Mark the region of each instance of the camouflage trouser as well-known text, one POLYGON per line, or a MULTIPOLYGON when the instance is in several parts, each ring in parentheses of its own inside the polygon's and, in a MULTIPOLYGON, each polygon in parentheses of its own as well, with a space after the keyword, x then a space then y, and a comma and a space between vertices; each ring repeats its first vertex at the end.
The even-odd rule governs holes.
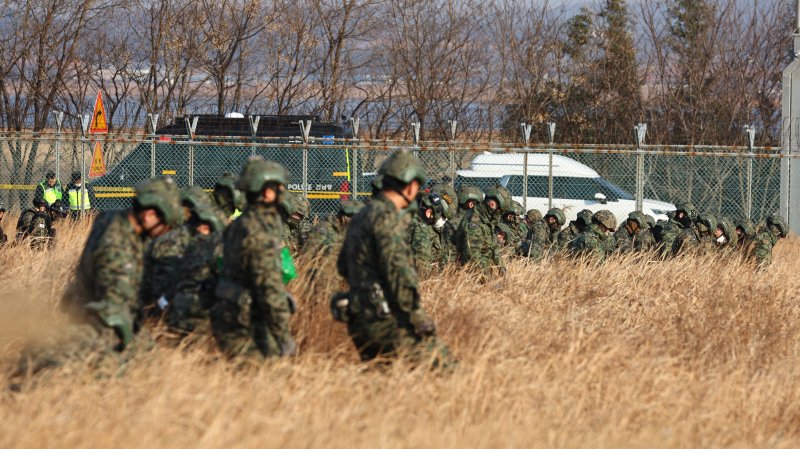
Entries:
POLYGON ((79 369, 85 369, 94 373, 98 376, 109 376, 119 374, 121 368, 136 354, 153 348, 153 341, 148 332, 141 332, 135 336, 132 342, 121 352, 116 350, 119 340, 112 329, 84 324, 70 324, 56 334, 41 339, 29 344, 23 349, 15 375, 21 378, 27 378, 70 366, 79 369))
MULTIPOLYGON (((249 316, 243 317, 236 306, 226 301, 220 301, 211 308, 210 315, 210 323, 211 331, 220 349, 227 357, 243 359, 247 363, 260 363, 268 356, 277 356, 281 354, 280 344, 268 330, 267 323, 260 320, 254 320, 249 316)), ((246 311, 243 315, 250 315, 246 311)))
POLYGON ((455 363, 448 347, 434 336, 420 337, 416 335, 412 326, 405 320, 398 320, 394 315, 383 319, 366 317, 362 314, 351 317, 348 323, 348 332, 359 354, 362 361, 368 361, 380 356, 393 356, 399 352, 405 353, 412 362, 419 363, 430 363, 431 367, 448 368, 455 363))
POLYGON ((202 298, 198 295, 189 294, 180 292, 174 297, 166 315, 166 322, 171 330, 180 334, 186 334, 193 333, 201 335, 211 335, 211 329, 208 311, 203 306, 202 298))

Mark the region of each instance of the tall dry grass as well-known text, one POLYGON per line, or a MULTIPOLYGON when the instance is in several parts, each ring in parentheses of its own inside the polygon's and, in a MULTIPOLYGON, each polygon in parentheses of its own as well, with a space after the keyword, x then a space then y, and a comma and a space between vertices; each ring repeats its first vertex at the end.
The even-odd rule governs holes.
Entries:
MULTIPOLYGON (((102 377, 76 366, 42 379, 38 385, 0 393, 0 447, 123 447, 218 448, 227 447, 388 448, 405 447, 620 448, 752 447, 793 448, 800 446, 800 328, 798 239, 780 242, 771 271, 759 274, 735 261, 712 257, 653 262, 633 257, 613 259, 600 268, 556 259, 536 266, 512 261, 505 279, 482 285, 462 271, 451 271, 423 282, 424 303, 438 323, 440 334, 461 361, 450 375, 435 374, 400 363, 384 369, 358 363, 343 329, 328 318, 326 299, 339 280, 322 274, 316 287, 294 284, 302 308, 293 323, 302 352, 295 360, 268 362, 256 372, 240 371, 202 343, 193 349, 161 347, 135 357, 118 376, 102 377)), ((3 372, 10 371, 23 336, 59 328, 63 321, 54 306, 73 269, 87 230, 78 229, 48 253, 33 253, 23 247, 0 250, 0 358, 3 372)))

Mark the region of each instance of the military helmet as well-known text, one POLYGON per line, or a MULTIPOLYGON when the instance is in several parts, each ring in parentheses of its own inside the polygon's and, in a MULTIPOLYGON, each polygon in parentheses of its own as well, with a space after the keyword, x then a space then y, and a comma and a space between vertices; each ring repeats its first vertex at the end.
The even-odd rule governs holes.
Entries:
POLYGON ((656 223, 654 217, 648 214, 643 214, 648 227, 651 229, 655 227, 656 223))
POLYGON ((516 201, 512 201, 512 208, 514 212, 516 215, 521 217, 523 215, 524 209, 521 203, 520 203, 516 201))
POLYGON ((364 207, 364 203, 360 201, 356 200, 345 200, 340 203, 339 211, 338 213, 340 216, 353 217, 364 207))
POLYGON ((611 211, 604 209, 593 214, 592 220, 597 223, 601 224, 608 229, 612 230, 616 229, 617 223, 616 217, 614 215, 611 211))
POLYGON ((212 228, 214 232, 218 232, 224 230, 224 224, 215 210, 212 205, 205 203, 199 203, 192 209, 192 213, 196 216, 198 221, 200 222, 209 224, 212 228))
POLYGON ((566 222, 566 218, 564 213, 561 209, 557 208, 551 208, 544 217, 545 219, 550 216, 555 218, 559 226, 563 226, 566 222))
POLYGON ((577 215, 576 221, 582 222, 583 226, 587 226, 591 224, 591 220, 593 215, 593 211, 586 209, 580 211, 577 215))
POLYGON ((484 197, 484 202, 490 199, 495 199, 498 204, 498 210, 505 211, 511 204, 511 199, 510 195, 506 189, 500 186, 497 186, 487 190, 484 197))
POLYGON ((250 159, 244 167, 240 176, 236 183, 236 188, 244 192, 251 193, 260 193, 267 183, 286 185, 289 179, 288 172, 281 164, 258 157, 255 157, 250 159))
POLYGON ((292 213, 296 213, 301 215, 304 217, 308 217, 310 214, 310 205, 307 199, 303 197, 301 193, 292 193, 290 197, 290 201, 292 202, 292 213))
POLYGON ((788 233, 788 228, 786 224, 782 218, 778 215, 772 215, 767 218, 767 226, 770 227, 774 226, 779 229, 781 237, 786 237, 788 233))
POLYGON ((475 186, 466 184, 459 187, 458 194, 458 201, 459 205, 463 207, 469 200, 473 200, 477 202, 481 202, 484 198, 484 194, 481 189, 475 186))
POLYGON ((148 180, 139 183, 135 188, 136 198, 136 203, 145 209, 151 208, 157 210, 166 223, 173 227, 179 226, 183 220, 183 212, 180 199, 180 191, 173 179, 169 177, 160 177, 148 180))
POLYGON ((441 217, 446 217, 449 210, 449 206, 444 198, 442 198, 438 193, 434 193, 422 195, 421 204, 423 207, 432 209, 434 213, 434 217, 443 216, 441 217))
POLYGON ((181 190, 180 196, 182 204, 186 204, 191 210, 201 205, 206 205, 210 204, 209 197, 207 193, 201 188, 197 186, 190 186, 181 190))
POLYGON ((713 232, 717 227, 717 219, 712 214, 703 213, 698 215, 696 222, 701 228, 706 227, 708 232, 713 232))
POLYGON ((726 217, 723 217, 718 220, 717 225, 717 229, 720 229, 728 240, 730 244, 735 245, 738 240, 738 236, 736 232, 736 228, 732 222, 726 217))
POLYGON ((442 197, 442 199, 446 201, 448 206, 448 212, 446 218, 451 219, 455 218, 457 206, 458 197, 456 191, 449 184, 439 183, 434 186, 431 190, 432 193, 435 193, 442 197))
POLYGON ((238 179, 233 173, 225 172, 216 182, 214 186, 215 191, 222 189, 230 191, 232 196, 233 204, 233 208, 243 209, 245 205, 245 200, 240 190, 236 187, 238 179))
POLYGON ((749 237, 753 237, 756 233, 755 226, 750 219, 745 218, 736 223, 736 228, 742 230, 742 234, 749 237))
POLYGON ((628 221, 632 221, 636 223, 638 227, 644 229, 648 227, 646 216, 642 212, 636 211, 632 211, 634 212, 629 213, 627 219, 628 221))
POLYGON ((686 213, 689 218, 693 221, 697 219, 698 215, 697 211, 695 207, 692 203, 688 202, 680 202, 676 204, 676 213, 682 211, 686 213))
POLYGON ((537 209, 531 209, 527 211, 526 216, 526 218, 530 224, 531 223, 538 221, 542 219, 542 215, 540 211, 537 209))
POLYGON ((425 184, 427 179, 427 174, 417 158, 410 152, 402 150, 398 150, 388 157, 381 165, 378 171, 380 178, 376 177, 373 181, 373 185, 379 188, 383 188, 383 180, 387 178, 395 179, 404 185, 410 184, 412 181, 417 180, 421 186, 425 184), (380 185, 374 185, 377 181, 380 185))

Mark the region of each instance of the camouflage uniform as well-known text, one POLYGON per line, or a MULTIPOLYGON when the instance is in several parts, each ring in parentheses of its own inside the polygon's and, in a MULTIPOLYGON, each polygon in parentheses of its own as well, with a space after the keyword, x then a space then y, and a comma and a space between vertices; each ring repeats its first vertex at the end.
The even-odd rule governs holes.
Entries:
POLYGON ((566 220, 563 211, 557 208, 551 208, 543 218, 540 225, 537 224, 531 228, 525 241, 520 249, 521 254, 537 261, 553 250, 558 248, 558 243, 560 231, 566 220), (554 224, 549 224, 549 218, 554 218, 554 224))
POLYGON ((147 316, 157 316, 161 314, 156 304, 160 298, 170 299, 179 275, 184 272, 183 259, 187 247, 192 239, 192 235, 186 226, 180 226, 150 241, 145 254, 145 264, 142 301, 147 316))
POLYGON ((695 233, 694 224, 697 217, 697 211, 691 203, 678 203, 675 214, 664 226, 661 232, 661 242, 662 254, 667 255, 677 254, 684 249, 693 249, 699 245, 699 241, 695 233))
POLYGON ((697 251, 701 254, 713 253, 716 249, 716 242, 713 234, 717 227, 717 219, 712 215, 703 213, 698 216, 695 225, 696 235, 698 240, 697 251))
POLYGON ((629 214, 626 222, 613 234, 616 251, 622 253, 651 251, 657 245, 647 225, 646 215, 642 213, 634 211, 629 214))
POLYGON ((727 217, 721 217, 717 224, 717 232, 715 233, 715 243, 717 249, 723 251, 733 251, 738 249, 738 236, 736 232, 734 224, 727 217), (716 234, 720 234, 717 238, 716 234))
POLYGON ((767 220, 767 226, 756 235, 745 250, 746 257, 750 260, 753 260, 759 268, 764 269, 771 265, 772 261, 772 252, 779 239, 787 236, 787 226, 780 216, 770 216, 767 220))
POLYGON ((558 249, 565 250, 569 249, 570 243, 580 235, 586 228, 590 224, 593 213, 589 209, 584 209, 578 213, 576 220, 570 222, 568 226, 559 232, 558 239, 558 249))
POLYGON ((502 219, 498 225, 499 230, 505 234, 505 247, 511 249, 510 254, 516 254, 521 246, 523 241, 527 235, 528 228, 520 223, 520 217, 522 210, 522 206, 515 202, 512 202, 511 208, 502 212, 502 219))
POLYGON ((616 219, 610 211, 606 210, 601 210, 594 214, 592 222, 583 233, 582 233, 570 244, 570 251, 576 256, 586 255, 598 262, 603 262, 609 253, 610 248, 613 248, 613 241, 611 236, 604 231, 603 226, 610 231, 616 228, 616 219))
POLYGON ((238 217, 245 205, 245 201, 241 191, 236 188, 237 178, 233 173, 226 172, 216 182, 212 193, 212 197, 215 204, 227 218, 228 222, 232 221, 238 217))
POLYGON ((37 211, 31 218, 27 231, 25 234, 29 240, 31 248, 35 250, 42 250, 48 248, 51 244, 55 234, 50 214, 46 211, 37 211))
MULTIPOLYGON (((289 330, 289 321, 294 308, 284 287, 282 270, 283 228, 278 204, 250 203, 245 211, 226 228, 223 238, 223 270, 215 290, 215 302, 210 311, 212 332, 221 350, 230 358, 242 356, 248 361, 261 361, 265 357, 288 356, 296 354, 296 347, 289 330)), ((283 166, 259 158, 250 160, 244 168, 236 187, 249 194, 260 195, 267 185, 284 186, 289 178, 283 166)))
POLYGON ((442 266, 446 261, 444 246, 442 239, 441 228, 437 231, 434 224, 440 220, 445 220, 443 206, 446 208, 446 201, 436 194, 424 195, 418 212, 412 219, 408 231, 408 242, 412 252, 415 268, 420 277, 426 277, 436 268, 442 266), (432 216, 429 220, 425 215, 426 210, 431 210, 432 216))
POLYGON ((458 253, 457 246, 458 211, 459 209, 458 196, 454 189, 447 184, 436 184, 430 192, 439 195, 447 204, 446 221, 441 229, 435 229, 439 233, 442 244, 442 262, 445 264, 455 262, 458 253))
POLYGON ((482 202, 484 198, 484 194, 478 187, 470 185, 462 185, 458 191, 458 202, 459 206, 456 213, 453 225, 457 232, 462 220, 466 216, 468 211, 472 209, 468 208, 469 203, 477 204, 482 202))
POLYGON ((331 217, 327 220, 319 225, 310 233, 306 244, 312 254, 319 254, 323 255, 332 254, 338 254, 345 235, 347 225, 352 217, 356 215, 364 206, 364 202, 353 200, 347 200, 340 203, 339 211, 336 216, 331 217))
POLYGON ((459 255, 459 261, 461 265, 473 265, 482 270, 487 277, 491 277, 492 269, 503 266, 495 232, 499 219, 501 206, 495 211, 490 210, 486 204, 486 200, 491 199, 490 194, 496 194, 490 189, 484 202, 476 204, 465 216, 460 223, 457 236, 459 255))
POLYGON ((747 219, 743 219, 736 223, 736 232, 738 236, 736 245, 738 250, 743 251, 747 248, 756 235, 756 230, 754 225, 751 220, 747 219))
MULTIPOLYGON (((139 297, 144 265, 144 236, 139 235, 131 223, 132 210, 121 212, 103 213, 95 221, 80 258, 72 281, 61 301, 61 307, 70 317, 73 323, 65 329, 57 341, 32 346, 23 353, 22 370, 34 372, 44 368, 60 366, 68 361, 97 360, 116 357, 116 352, 124 350, 132 343, 141 311, 139 297)), ((178 190, 173 181, 166 179, 157 179, 144 182, 136 187, 137 201, 145 210, 151 208, 159 211, 168 226, 177 225, 181 219, 178 190)))
POLYGON ((287 218, 284 223, 283 228, 283 233, 285 241, 291 252, 296 255, 302 250, 311 231, 311 223, 306 219, 309 215, 310 209, 308 201, 299 194, 293 193, 285 193, 289 196, 287 207, 287 218))

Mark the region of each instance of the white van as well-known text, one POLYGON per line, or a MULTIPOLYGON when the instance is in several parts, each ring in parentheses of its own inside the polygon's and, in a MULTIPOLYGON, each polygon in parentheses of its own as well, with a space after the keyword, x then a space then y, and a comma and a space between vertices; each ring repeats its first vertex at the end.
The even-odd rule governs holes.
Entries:
MULTIPOLYGON (((559 155, 553 155, 553 196, 552 205, 563 210, 568 220, 574 220, 580 210, 588 209, 594 212, 603 209, 608 209, 616 216, 618 223, 622 223, 635 208, 636 204, 634 196, 603 178, 593 169, 573 159, 559 155)), ((485 190, 497 184, 503 185, 511 191, 514 200, 522 203, 523 187, 523 171, 524 155, 520 153, 496 153, 484 152, 473 159, 470 170, 458 170, 455 182, 456 186, 464 184, 473 184, 485 190)), ((528 153, 528 188, 527 209, 539 209, 544 215, 548 207, 548 190, 549 159, 548 154, 528 153)), ((643 199, 643 212, 657 219, 668 219, 666 214, 676 208, 673 204, 649 199, 643 199)))

